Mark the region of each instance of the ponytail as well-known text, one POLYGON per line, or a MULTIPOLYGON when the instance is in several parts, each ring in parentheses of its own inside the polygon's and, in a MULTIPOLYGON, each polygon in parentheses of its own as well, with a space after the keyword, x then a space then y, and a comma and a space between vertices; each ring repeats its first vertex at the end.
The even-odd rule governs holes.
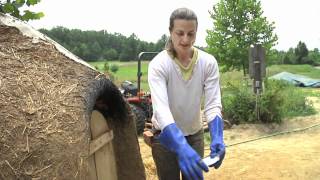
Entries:
POLYGON ((171 55, 175 58, 177 55, 177 54, 174 48, 171 36, 170 36, 165 45, 165 48, 170 54, 171 55))

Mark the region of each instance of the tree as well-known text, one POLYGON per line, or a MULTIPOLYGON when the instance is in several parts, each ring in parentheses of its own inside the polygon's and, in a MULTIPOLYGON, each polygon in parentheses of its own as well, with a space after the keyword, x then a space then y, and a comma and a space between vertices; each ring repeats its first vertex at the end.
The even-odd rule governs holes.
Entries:
POLYGON ((159 40, 156 45, 155 43, 142 41, 134 34, 129 37, 124 36, 118 33, 110 34, 106 30, 96 31, 91 30, 87 31, 83 31, 78 29, 69 29, 61 26, 57 26, 49 30, 43 29, 39 29, 39 31, 45 34, 63 46, 70 51, 72 51, 74 54, 87 61, 98 60, 116 60, 127 61, 136 60, 139 53, 143 51, 159 51, 163 49, 165 36, 160 37, 163 41, 159 40))
POLYGON ((25 6, 27 6, 29 7, 39 3, 41 1, 39 0, 0 0, 0 12, 2 13, 9 14, 22 20, 25 21, 37 19, 43 18, 44 14, 43 12, 33 12, 29 10, 25 10, 24 9, 23 14, 19 9, 25 6))
POLYGON ((290 47, 286 53, 285 54, 285 58, 284 56, 283 63, 286 64, 295 64, 295 59, 294 50, 291 46, 291 49, 290 47))
POLYGON ((291 62, 289 57, 287 56, 289 55, 285 55, 283 59, 283 64, 292 64, 292 62, 291 62))
POLYGON ((306 62, 304 62, 306 56, 307 58, 308 54, 308 50, 305 43, 300 41, 299 41, 297 46, 294 51, 294 53, 296 57, 296 61, 298 64, 302 64, 306 62))
POLYGON ((207 51, 214 55, 222 66, 224 71, 235 69, 239 70, 242 69, 245 75, 248 71, 248 50, 251 45, 260 43, 267 51, 275 45, 278 38, 273 32, 274 28, 274 22, 269 23, 266 18, 262 16, 263 12, 261 8, 261 3, 256 0, 222 0, 213 7, 213 11, 209 12, 213 21, 214 30, 207 30, 208 34, 206 39, 208 46, 207 51))
POLYGON ((281 61, 282 57, 282 53, 275 49, 270 49, 270 50, 267 57, 268 60, 267 65, 279 64, 283 63, 281 61))
POLYGON ((118 53, 115 49, 111 48, 112 49, 105 50, 104 55, 104 59, 109 60, 114 60, 118 58, 118 53))
POLYGON ((157 41, 156 45, 156 49, 160 49, 161 50, 165 48, 166 43, 169 38, 166 34, 163 34, 159 40, 157 41))
POLYGON ((318 48, 314 48, 314 50, 313 50, 308 53, 308 57, 313 61, 315 65, 320 65, 320 53, 318 48))

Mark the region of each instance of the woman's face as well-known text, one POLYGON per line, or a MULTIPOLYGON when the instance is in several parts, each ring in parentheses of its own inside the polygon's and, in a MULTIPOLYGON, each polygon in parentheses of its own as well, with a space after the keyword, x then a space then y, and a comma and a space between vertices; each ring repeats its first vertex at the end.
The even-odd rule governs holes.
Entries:
POLYGON ((197 24, 196 20, 192 20, 176 19, 175 21, 174 19, 174 24, 172 29, 170 33, 171 35, 172 41, 174 48, 178 54, 181 53, 185 53, 189 52, 195 41, 196 37, 197 28, 197 24))

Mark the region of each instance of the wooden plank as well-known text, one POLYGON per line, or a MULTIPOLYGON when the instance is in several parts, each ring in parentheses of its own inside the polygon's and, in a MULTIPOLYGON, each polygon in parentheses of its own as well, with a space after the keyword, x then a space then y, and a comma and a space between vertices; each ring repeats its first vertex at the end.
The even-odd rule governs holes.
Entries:
POLYGON ((101 148, 108 143, 113 139, 113 131, 111 130, 107 132, 95 139, 90 142, 90 154, 88 155, 91 155, 101 148))
POLYGON ((97 175, 96 167, 95 162, 95 157, 93 156, 89 156, 88 160, 89 168, 89 179, 92 180, 98 180, 97 175))
MULTIPOLYGON (((116 164, 115 160, 113 147, 112 143, 108 143, 99 149, 94 153, 96 169, 97 173, 98 180, 116 180, 117 178, 116 164)), ((99 111, 94 110, 92 113, 90 125, 91 125, 91 129, 92 139, 94 140, 109 131, 109 130, 106 119, 104 117, 99 111)))

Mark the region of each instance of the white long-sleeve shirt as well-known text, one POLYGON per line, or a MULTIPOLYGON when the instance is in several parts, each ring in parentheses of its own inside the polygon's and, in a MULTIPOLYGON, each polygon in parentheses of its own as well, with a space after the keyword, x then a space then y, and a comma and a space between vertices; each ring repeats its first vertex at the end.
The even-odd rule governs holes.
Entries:
POLYGON ((202 119, 200 114, 201 110, 201 98, 204 94, 205 99, 204 106, 204 114, 208 123, 214 119, 217 115, 221 117, 221 111, 222 107, 221 102, 219 78, 219 70, 217 62, 213 56, 203 51, 198 50, 198 58, 193 68, 191 78, 188 80, 184 80, 180 68, 171 57, 165 49, 157 55, 149 64, 148 73, 148 81, 151 93, 153 108, 153 113, 152 122, 156 129, 163 130, 168 125, 174 123, 181 129, 185 136, 194 134, 202 128, 202 119))

